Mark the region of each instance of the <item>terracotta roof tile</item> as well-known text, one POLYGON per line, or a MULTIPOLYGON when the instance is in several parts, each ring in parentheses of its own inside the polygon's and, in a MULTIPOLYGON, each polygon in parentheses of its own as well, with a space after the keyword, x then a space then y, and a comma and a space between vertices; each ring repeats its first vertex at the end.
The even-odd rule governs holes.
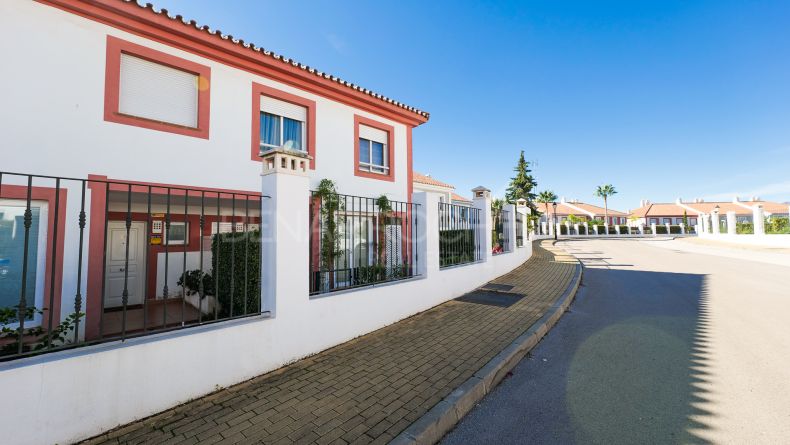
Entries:
POLYGON ((449 184, 439 181, 435 179, 430 176, 422 174, 417 172, 413 172, 413 182, 418 183, 429 185, 454 189, 455 187, 449 184))
POLYGON ((730 211, 734 211, 739 215, 751 215, 753 211, 749 209, 756 203, 762 203, 765 213, 784 214, 788 214, 788 206, 780 203, 764 201, 743 201, 738 204, 731 202, 703 202, 699 203, 691 202, 684 202, 682 206, 674 203, 652 203, 631 211, 631 216, 642 217, 683 216, 684 211, 689 215, 704 213, 710 214, 713 210, 715 206, 719 206, 720 214, 725 214, 730 211))
POLYGON ((136 0, 119 0, 117 1, 129 4, 134 4, 143 9, 149 10, 153 14, 166 17, 175 22, 179 22, 184 25, 193 27, 198 30, 230 42, 283 63, 296 67, 315 76, 325 78, 354 90, 422 116, 426 119, 430 117, 429 113, 405 104, 337 77, 328 73, 323 72, 294 60, 240 39, 235 38, 231 35, 222 33, 219 29, 212 30, 208 25, 200 25, 194 20, 187 20, 183 16, 179 15, 172 16, 167 9, 161 8, 155 8, 152 3, 141 4, 136 0))
POLYGON ((472 200, 462 196, 455 193, 451 193, 451 198, 453 201, 472 202, 474 202, 472 200))

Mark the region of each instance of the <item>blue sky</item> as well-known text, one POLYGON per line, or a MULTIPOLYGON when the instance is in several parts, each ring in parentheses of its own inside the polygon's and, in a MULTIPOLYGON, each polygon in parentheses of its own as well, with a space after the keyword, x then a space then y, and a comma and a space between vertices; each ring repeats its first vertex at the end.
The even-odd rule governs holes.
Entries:
POLYGON ((613 208, 626 210, 637 207, 639 200, 672 201, 677 197, 730 200, 734 194, 790 202, 790 1, 551 1, 510 2, 338 1, 263 1, 159 0, 156 5, 333 74, 431 113, 431 120, 414 131, 415 169, 456 185, 458 192, 468 195, 471 188, 483 184, 502 196, 520 151, 525 150, 541 190, 551 189, 561 196, 595 203, 594 186, 610 182, 621 192, 610 201, 613 208))

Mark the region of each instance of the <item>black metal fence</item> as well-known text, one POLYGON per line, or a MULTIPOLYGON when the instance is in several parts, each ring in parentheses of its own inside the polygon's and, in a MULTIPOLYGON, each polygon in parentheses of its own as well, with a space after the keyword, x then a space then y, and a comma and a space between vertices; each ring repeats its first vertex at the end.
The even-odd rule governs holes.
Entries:
POLYGON ((475 262, 481 260, 480 225, 480 209, 464 206, 439 202, 438 209, 439 253, 440 267, 445 267, 475 262))
POLYGON ((516 215, 516 247, 524 247, 524 215, 517 211, 515 217, 516 215))
POLYGON ((509 229, 511 216, 509 211, 505 209, 497 209, 492 212, 493 225, 492 240, 492 254, 495 255, 505 253, 512 251, 509 229))
POLYGON ((416 233, 420 222, 417 216, 418 204, 390 200, 383 196, 375 198, 312 191, 310 199, 310 270, 309 281, 310 295, 314 295, 346 289, 362 287, 411 278, 418 275, 418 257, 416 247, 416 233))
POLYGON ((143 335, 261 313, 260 286, 260 250, 261 194, 255 193, 222 191, 97 179, 85 179, 0 172, 0 361, 77 346, 143 335))

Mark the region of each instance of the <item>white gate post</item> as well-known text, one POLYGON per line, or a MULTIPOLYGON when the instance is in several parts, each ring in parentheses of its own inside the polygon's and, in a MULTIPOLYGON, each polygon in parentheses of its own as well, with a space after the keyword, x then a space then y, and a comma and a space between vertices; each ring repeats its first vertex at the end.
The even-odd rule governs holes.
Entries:
POLYGON ((472 189, 473 197, 473 207, 481 210, 480 211, 481 228, 482 232, 480 238, 483 244, 481 247, 481 261, 488 261, 492 255, 492 228, 493 224, 491 206, 491 191, 485 187, 479 186, 472 189))
POLYGON ((765 221, 763 207, 760 203, 754 205, 753 210, 753 219, 754 235, 765 235, 765 221))
POLYGON ((656 225, 655 223, 651 223, 652 235, 655 236, 657 235, 656 230, 656 225))
POLYGON ((310 197, 308 172, 309 156, 280 149, 266 151, 262 156, 262 194, 267 197, 262 198, 261 239, 261 311, 276 316, 278 307, 277 296, 283 296, 279 310, 287 310, 288 302, 297 303, 300 298, 309 299, 310 249, 310 218, 309 203, 310 197))
POLYGON ((716 235, 720 234, 720 222, 719 211, 718 209, 714 209, 711 214, 711 224, 712 232, 715 236, 716 235))
POLYGON ((729 235, 733 235, 737 234, 737 226, 736 213, 737 212, 733 211, 726 212, 727 223, 727 232, 729 235))

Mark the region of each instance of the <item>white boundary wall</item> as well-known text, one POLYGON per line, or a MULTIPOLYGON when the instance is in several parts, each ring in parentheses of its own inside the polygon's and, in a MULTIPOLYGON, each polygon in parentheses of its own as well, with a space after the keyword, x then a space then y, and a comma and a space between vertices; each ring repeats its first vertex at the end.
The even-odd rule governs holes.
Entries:
POLYGON ((707 233, 700 234, 700 238, 745 245, 769 247, 784 248, 790 247, 790 235, 762 235, 740 234, 735 235, 724 233, 717 234, 707 233))
MULTIPOLYGON (((226 322, 162 334, 59 352, 0 364, 0 390, 14 405, 0 419, 8 443, 21 444, 66 443, 86 438, 123 424, 148 416, 224 387, 238 383, 383 327, 457 297, 515 268, 532 255, 531 243, 498 256, 490 256, 490 235, 482 249, 486 261, 439 270, 438 256, 438 194, 415 193, 414 202, 419 204, 419 259, 424 276, 410 280, 309 298, 308 293, 309 243, 305 232, 294 227, 308 227, 308 177, 281 174, 264 176, 264 192, 273 197, 264 204, 263 251, 263 305, 272 315, 226 322)), ((476 199, 475 206, 490 209, 490 196, 476 199)), ((490 210, 486 213, 484 233, 490 233, 490 210)))

